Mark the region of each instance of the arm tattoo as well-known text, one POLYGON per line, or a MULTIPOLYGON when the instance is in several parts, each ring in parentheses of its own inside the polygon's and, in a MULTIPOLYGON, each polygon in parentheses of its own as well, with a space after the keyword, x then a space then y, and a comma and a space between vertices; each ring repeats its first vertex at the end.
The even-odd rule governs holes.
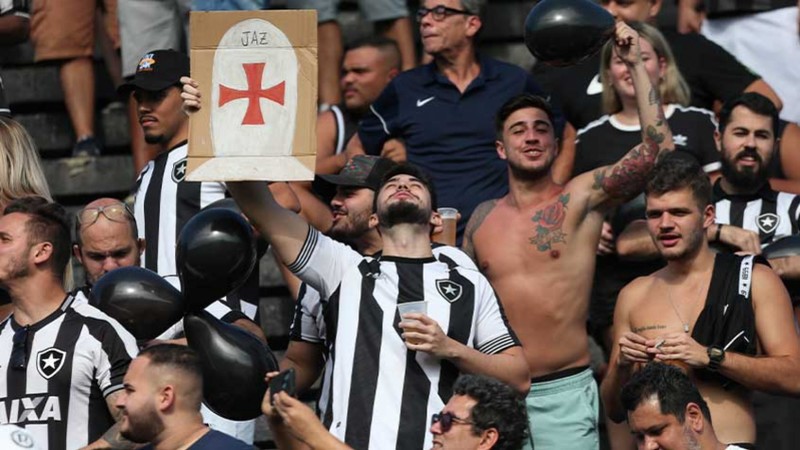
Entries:
POLYGON ((495 207, 497 203, 497 198, 480 203, 473 212, 466 226, 462 245, 462 249, 477 265, 477 255, 474 247, 473 236, 483 223, 486 218, 495 207))
POLYGON ((563 223, 566 216, 567 205, 570 199, 570 194, 568 193, 562 195, 553 203, 537 211, 531 219, 535 224, 535 235, 530 238, 530 243, 536 246, 538 251, 548 251, 552 249, 552 245, 556 243, 566 243, 566 234, 563 230, 563 223))
POLYGON ((661 330, 668 328, 664 325, 659 325, 661 324, 657 325, 648 325, 640 327, 634 328, 633 327, 632 332, 637 333, 637 334, 644 331, 661 330))
POLYGON ((648 96, 648 100, 651 105, 655 105, 659 103, 660 101, 660 97, 658 89, 656 87, 652 87, 650 91, 648 96))

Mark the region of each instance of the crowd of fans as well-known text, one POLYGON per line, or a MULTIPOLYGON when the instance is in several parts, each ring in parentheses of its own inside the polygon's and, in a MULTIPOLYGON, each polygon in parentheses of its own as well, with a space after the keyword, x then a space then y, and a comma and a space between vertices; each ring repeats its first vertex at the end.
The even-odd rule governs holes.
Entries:
MULTIPOLYGON (((617 20, 614 34, 598 54, 567 68, 538 63, 531 72, 479 52, 487 4, 482 0, 358 1, 363 18, 374 24, 375 35, 344 44, 335 1, 288 0, 285 7, 317 9, 319 54, 316 178, 308 182, 185 182, 190 117, 205 105, 186 54, 190 11, 270 9, 270 0, 118 0, 90 1, 0 0, 0 44, 32 41, 36 61, 55 61, 75 138, 70 167, 73 174, 89 170, 104 152, 95 132, 95 40, 128 113, 136 179, 130 199, 100 198, 87 203, 72 218, 52 199, 33 140, 0 95, 0 290, 0 442, 4 448, 73 449, 77 448, 252 449, 255 422, 223 418, 203 401, 203 365, 187 344, 181 321, 145 344, 90 302, 93 285, 107 273, 125 266, 146 266, 180 289, 174 245, 183 225, 203 209, 230 196, 271 250, 296 301, 288 347, 277 372, 265 374, 265 384, 291 374, 294 392, 267 392, 261 407, 278 448, 347 449, 631 449, 791 449, 796 445, 800 389, 800 127, 800 69, 800 3, 790 0, 724 2, 679 0, 676 27, 656 27, 663 0, 599 0, 617 20), (444 224, 437 207, 453 207, 459 211, 455 240, 442 239, 444 224), (85 277, 74 288, 69 257, 84 267, 85 277), (423 312, 403 313, 397 308, 422 302, 423 312), (312 408, 296 398, 316 394, 312 408), (605 356, 591 356, 594 342, 605 356)), ((210 315, 267 341, 259 320, 258 268, 245 285, 205 309, 210 315)))

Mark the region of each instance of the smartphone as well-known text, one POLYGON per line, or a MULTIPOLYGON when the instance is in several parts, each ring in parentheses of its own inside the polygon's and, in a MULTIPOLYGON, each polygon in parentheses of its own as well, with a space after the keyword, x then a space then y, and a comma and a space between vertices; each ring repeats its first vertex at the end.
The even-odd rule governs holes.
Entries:
POLYGON ((293 397, 296 395, 295 380, 295 372, 293 368, 290 368, 280 373, 274 378, 270 380, 269 387, 272 396, 282 391, 293 397))

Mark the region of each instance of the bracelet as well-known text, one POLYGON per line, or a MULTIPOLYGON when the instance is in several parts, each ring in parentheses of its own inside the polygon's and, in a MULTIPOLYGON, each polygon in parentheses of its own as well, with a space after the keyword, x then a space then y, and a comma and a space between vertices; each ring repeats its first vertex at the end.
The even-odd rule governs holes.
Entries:
POLYGON ((720 240, 721 231, 723 227, 724 224, 719 223, 718 225, 717 223, 717 227, 714 240, 715 242, 719 242, 720 240))

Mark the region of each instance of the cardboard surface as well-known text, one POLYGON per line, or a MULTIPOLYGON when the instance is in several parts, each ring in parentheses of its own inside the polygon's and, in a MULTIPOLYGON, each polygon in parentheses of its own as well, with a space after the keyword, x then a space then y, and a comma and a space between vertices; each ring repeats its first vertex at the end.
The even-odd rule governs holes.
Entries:
POLYGON ((316 10, 287 10, 282 11, 210 12, 193 12, 190 19, 191 75, 200 85, 202 108, 190 120, 189 154, 187 181, 229 181, 252 180, 287 181, 312 180, 315 170, 317 90, 317 33, 316 10))

